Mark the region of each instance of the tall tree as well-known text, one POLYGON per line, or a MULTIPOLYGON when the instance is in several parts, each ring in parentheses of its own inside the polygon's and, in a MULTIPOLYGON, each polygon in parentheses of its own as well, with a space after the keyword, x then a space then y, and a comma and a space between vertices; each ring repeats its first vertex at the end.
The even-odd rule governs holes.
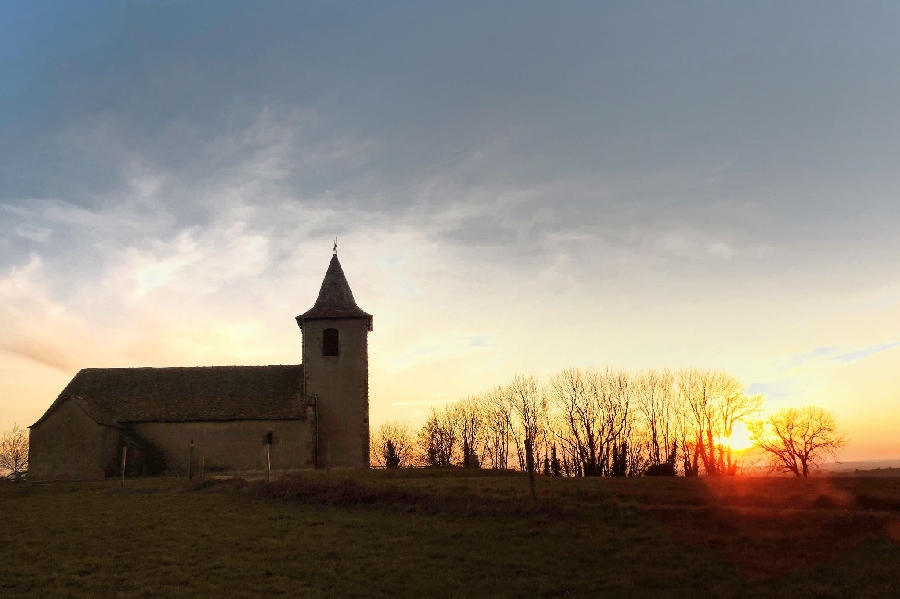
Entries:
POLYGON ((537 503, 535 484, 535 446, 538 439, 542 435, 546 425, 548 403, 545 394, 534 376, 515 376, 506 388, 506 394, 512 414, 516 417, 517 437, 521 439, 524 450, 524 468, 528 473, 530 489, 533 501, 537 503))
POLYGON ((512 432, 512 420, 509 404, 506 400, 506 396, 502 387, 496 387, 481 397, 481 403, 485 416, 485 454, 490 462, 490 467, 496 469, 509 469, 510 451, 510 439, 512 432))
POLYGON ((737 378, 726 373, 720 373, 720 391, 718 412, 720 431, 719 456, 718 471, 723 474, 735 475, 737 471, 737 465, 733 458, 731 442, 734 426, 737 422, 745 422, 752 416, 761 410, 763 403, 762 395, 746 395, 744 387, 737 378))
POLYGON ((743 386, 737 378, 727 373, 719 371, 692 369, 683 369, 677 374, 678 392, 682 402, 685 421, 684 447, 685 457, 685 470, 696 471, 698 456, 707 475, 736 474, 736 467, 730 447, 730 439, 735 424, 758 412, 762 404, 762 396, 746 396, 743 386), (692 462, 688 456, 689 451, 693 457, 692 462))
POLYGON ((678 388, 687 418, 691 425, 689 430, 693 447, 694 461, 699 456, 702 461, 706 473, 712 475, 718 474, 715 441, 717 418, 715 400, 719 384, 718 375, 715 371, 690 368, 679 371, 678 376, 678 388))
POLYGON ((601 444, 599 434, 601 416, 596 383, 593 386, 583 370, 569 367, 551 377, 548 386, 549 395, 558 414, 557 437, 567 448, 573 459, 581 464, 581 470, 588 476, 601 473, 599 464, 601 444))
POLYGON ((452 416, 457 421, 456 428, 460 432, 462 453, 461 458, 461 466, 466 467, 472 467, 477 468, 481 466, 483 441, 486 425, 486 418, 481 399, 476 396, 470 396, 455 404, 452 410, 452 416))
POLYGON ((643 424, 647 432, 649 447, 648 461, 652 465, 659 465, 666 462, 671 445, 675 438, 676 414, 676 406, 674 396, 674 377, 670 371, 665 369, 661 371, 651 370, 640 372, 635 378, 634 390, 637 407, 642 417, 643 424))

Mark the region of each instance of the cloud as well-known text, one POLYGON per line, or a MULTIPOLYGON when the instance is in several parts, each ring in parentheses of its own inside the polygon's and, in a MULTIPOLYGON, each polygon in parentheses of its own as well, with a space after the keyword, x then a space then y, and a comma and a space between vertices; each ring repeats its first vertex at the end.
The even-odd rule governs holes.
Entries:
POLYGON ((708 245, 707 248, 707 252, 711 255, 719 258, 728 259, 732 258, 734 254, 734 249, 728 244, 720 242, 716 242, 708 245))
POLYGON ((450 333, 434 338, 420 340, 416 346, 390 358, 388 363, 391 370, 395 372, 420 367, 428 363, 444 362, 461 358, 474 359, 484 359, 483 352, 495 346, 489 334, 456 334, 450 333), (472 351, 479 352, 477 357, 472 351))
POLYGON ((263 233, 252 231, 241 218, 231 217, 202 230, 193 228, 181 231, 174 239, 154 242, 152 249, 143 250, 133 247, 126 248, 119 256, 119 263, 110 273, 105 285, 132 289, 134 297, 139 299, 161 287, 198 294, 212 293, 224 284, 238 279, 259 276, 271 263, 269 238, 263 233))
POLYGON ((78 323, 74 322, 64 303, 52 297, 46 282, 45 263, 38 254, 32 254, 26 264, 12 267, 8 275, 0 279, 0 348, 10 353, 65 372, 72 370, 75 356, 82 358, 92 355, 91 346, 78 323))
POLYGON ((15 339, 3 342, 0 347, 13 354, 24 357, 38 363, 58 370, 67 373, 77 369, 77 361, 83 357, 69 354, 66 347, 60 347, 50 340, 33 337, 21 339, 15 339))
POLYGON ((812 350, 800 354, 796 354, 790 357, 780 365, 780 369, 784 370, 799 367, 829 356, 840 350, 838 346, 821 346, 812 350))
POLYGON ((900 346, 900 341, 875 345, 841 354, 835 357, 834 360, 844 364, 860 360, 878 353, 900 346))
POLYGON ((52 233, 52 229, 48 227, 35 227, 24 225, 15 229, 16 235, 30 241, 40 243, 44 243, 48 241, 52 233))
MULTIPOLYGON (((736 250, 733 244, 722 241, 708 241, 708 234, 698 230, 686 229, 663 232, 653 244, 657 250, 672 255, 685 258, 697 259, 710 258, 727 261, 736 256, 736 250)), ((759 256, 758 252, 753 254, 759 256)))
POLYGON ((840 346, 822 346, 801 354, 795 354, 780 364, 779 369, 783 371, 818 363, 820 366, 835 362, 845 364, 863 359, 878 353, 900 346, 900 341, 884 343, 844 352, 840 346))
MULTIPOLYGON (((124 184, 80 203, 55 199, 32 199, 4 209, 12 221, 53 230, 42 253, 14 265, 0 284, 0 312, 3 316, 4 350, 64 371, 90 366, 296 361, 298 357, 278 358, 277 348, 296 345, 296 330, 280 325, 283 313, 292 315, 314 299, 334 234, 341 234, 343 255, 357 251, 357 262, 377 267, 352 281, 358 297, 412 299, 425 293, 421 283, 438 264, 453 271, 460 257, 451 249, 434 250, 440 229, 455 222, 454 213, 485 209, 474 202, 440 204, 445 223, 422 227, 425 214, 396 215, 353 198, 304 196, 293 180, 299 169, 365 164, 368 143, 354 143, 343 133, 334 140, 304 138, 304 130, 319 126, 316 119, 304 114, 264 112, 244 130, 213 139, 206 151, 213 159, 203 175, 186 181, 183 172, 166 168, 152 157, 130 153, 117 164, 124 184)), ((457 336, 399 354, 401 361, 442 360, 491 346, 488 334, 457 336)), ((116 127, 106 127, 104 135, 116 135, 116 127)))

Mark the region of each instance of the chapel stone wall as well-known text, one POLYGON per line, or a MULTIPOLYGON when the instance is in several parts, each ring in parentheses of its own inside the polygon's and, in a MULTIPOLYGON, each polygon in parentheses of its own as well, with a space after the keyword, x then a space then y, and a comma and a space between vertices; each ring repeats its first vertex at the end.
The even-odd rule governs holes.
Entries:
POLYGON ((66 401, 39 423, 32 426, 30 430, 29 464, 28 481, 64 480, 81 480, 104 479, 108 465, 115 459, 115 450, 118 433, 116 429, 98 424, 92 419, 73 401, 66 401))
POLYGON ((364 318, 326 319, 303 320, 303 346, 304 388, 307 395, 316 397, 318 414, 318 467, 369 468, 368 354, 367 349, 368 321, 364 318), (330 328, 338 329, 338 355, 323 355, 324 331, 330 328))
POLYGON ((205 474, 257 475, 266 472, 267 445, 273 473, 280 474, 314 467, 314 417, 303 420, 257 420, 210 422, 141 423, 133 425, 133 430, 144 440, 150 443, 161 455, 163 463, 163 474, 180 476, 188 474, 191 454, 191 440, 194 444, 193 455, 194 473, 198 474, 202 458, 205 474), (270 432, 272 444, 268 446, 270 432))

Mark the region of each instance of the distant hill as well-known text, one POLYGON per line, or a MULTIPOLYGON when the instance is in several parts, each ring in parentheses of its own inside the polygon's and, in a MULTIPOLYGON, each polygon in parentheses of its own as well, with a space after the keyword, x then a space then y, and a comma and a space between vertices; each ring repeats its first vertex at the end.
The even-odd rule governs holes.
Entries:
MULTIPOLYGON (((811 476, 866 476, 889 477, 900 477, 900 458, 893 459, 863 460, 824 463, 818 468, 811 471, 811 476)), ((790 474, 771 471, 763 453, 757 449, 752 448, 741 452, 737 452, 741 465, 739 470, 741 474, 753 476, 794 476, 790 474)))
POLYGON ((887 477, 900 477, 900 459, 891 459, 889 460, 851 461, 839 463, 835 463, 824 465, 820 471, 823 474, 830 474, 836 476, 864 476, 887 477))
POLYGON ((864 470, 860 469, 849 471, 834 471, 830 473, 832 476, 847 477, 900 477, 900 468, 890 468, 882 468, 868 469, 864 470))

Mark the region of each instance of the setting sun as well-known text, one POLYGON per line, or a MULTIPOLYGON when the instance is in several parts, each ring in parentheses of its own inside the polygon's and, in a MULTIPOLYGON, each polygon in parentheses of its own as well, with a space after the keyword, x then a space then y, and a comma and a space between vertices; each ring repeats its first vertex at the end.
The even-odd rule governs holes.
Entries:
POLYGON ((730 439, 725 439, 723 443, 734 451, 742 451, 748 449, 753 446, 753 442, 750 436, 750 433, 746 426, 743 422, 737 422, 734 427, 730 439))

